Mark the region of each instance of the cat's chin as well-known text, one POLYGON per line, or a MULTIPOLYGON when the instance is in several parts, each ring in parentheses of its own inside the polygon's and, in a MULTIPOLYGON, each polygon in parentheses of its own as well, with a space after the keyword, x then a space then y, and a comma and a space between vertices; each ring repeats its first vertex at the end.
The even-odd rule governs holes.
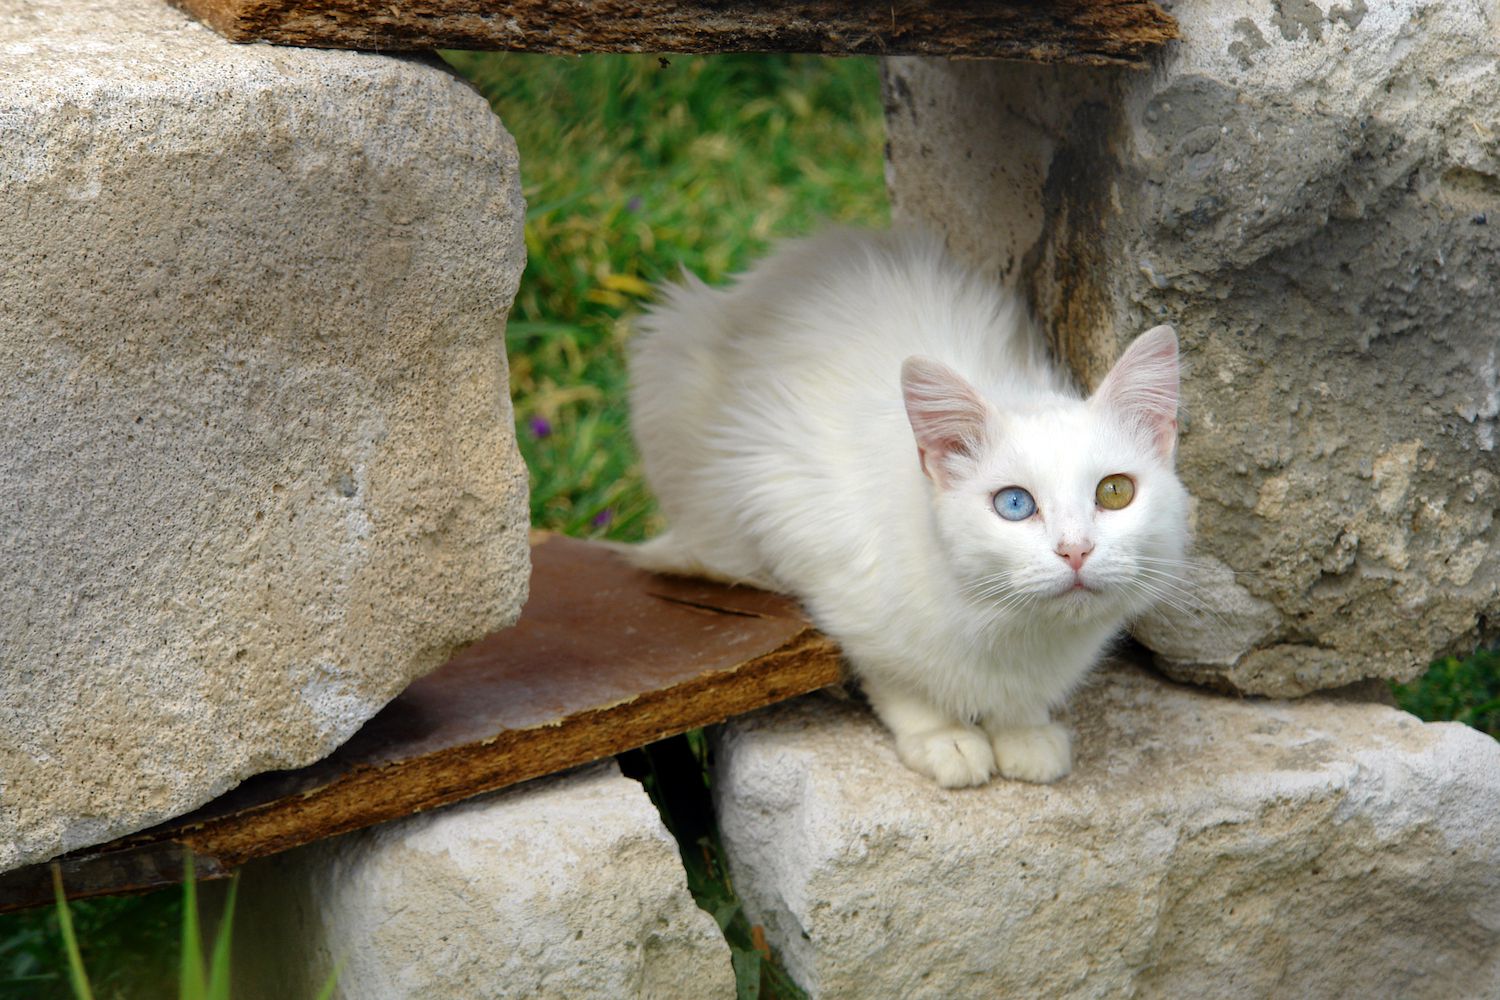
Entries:
POLYGON ((1054 614, 1071 619, 1092 618, 1115 613, 1115 603, 1107 592, 1095 586, 1070 583, 1052 593, 1045 603, 1054 614))

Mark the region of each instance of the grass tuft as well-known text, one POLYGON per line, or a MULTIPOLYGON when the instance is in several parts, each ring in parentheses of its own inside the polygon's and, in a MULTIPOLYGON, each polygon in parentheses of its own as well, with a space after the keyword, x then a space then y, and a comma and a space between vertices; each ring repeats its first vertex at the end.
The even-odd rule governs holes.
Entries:
POLYGON ((806 233, 825 220, 880 226, 888 217, 881 156, 885 129, 874 60, 783 56, 597 56, 577 57, 449 52, 443 57, 477 85, 517 140, 528 212, 524 233, 529 259, 506 333, 518 438, 531 475, 533 525, 579 536, 638 540, 658 528, 627 428, 624 350, 632 321, 660 282, 673 280, 683 266, 714 283, 747 266, 777 237, 806 233))
MULTIPOLYGON (((192 852, 184 851, 184 871, 189 874, 183 884, 178 959, 177 1000, 231 1000, 230 976, 233 927, 239 878, 237 873, 231 880, 216 932, 213 950, 205 966, 200 927, 200 915, 192 852)), ((61 935, 65 962, 73 1000, 94 1000, 95 996, 73 925, 72 914, 63 886, 60 866, 54 863, 52 867, 56 917, 61 935)), ((169 993, 138 981, 127 987, 117 984, 110 992, 109 997, 166 997, 169 993)), ((335 969, 318 994, 318 1000, 330 1000, 340 971, 335 969)), ((128 966, 136 956, 121 954, 109 957, 128 966)), ((54 995, 49 991, 35 994, 36 998, 54 995)))
MULTIPOLYGON (((230 946, 238 879, 235 875, 229 889, 212 956, 206 971, 203 956, 196 882, 191 874, 194 870, 191 851, 184 852, 184 869, 189 875, 182 888, 178 985, 178 1000, 229 1000, 230 946)), ((71 994, 74 1000, 94 1000, 95 995, 74 927, 71 908, 64 890, 60 865, 52 864, 56 919, 60 932, 71 994)), ((142 995, 147 986, 138 982, 128 989, 118 982, 111 991, 113 996, 142 995)), ((128 966, 130 955, 115 956, 115 960, 125 959, 128 966)), ((164 992, 149 995, 164 996, 164 992)))
POLYGON ((1425 675, 1408 684, 1392 684, 1392 691, 1403 709, 1427 721, 1455 721, 1477 728, 1500 740, 1500 650, 1481 650, 1464 659, 1449 657, 1435 662, 1425 675))

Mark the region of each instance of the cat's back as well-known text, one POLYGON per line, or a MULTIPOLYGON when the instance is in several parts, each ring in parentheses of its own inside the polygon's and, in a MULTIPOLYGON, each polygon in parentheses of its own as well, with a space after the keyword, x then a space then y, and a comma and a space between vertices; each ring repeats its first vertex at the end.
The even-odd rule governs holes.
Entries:
POLYGON ((813 237, 786 243, 725 294, 724 303, 737 363, 778 368, 784 375, 797 362, 814 377, 837 382, 843 377, 863 381, 870 390, 898 400, 900 362, 913 354, 925 354, 970 372, 976 380, 1044 375, 1032 330, 1018 299, 952 260, 937 237, 916 230, 872 231, 833 229, 813 237))
POLYGON ((1018 299, 953 262, 936 238, 918 231, 873 232, 834 228, 811 238, 787 242, 728 288, 711 288, 694 278, 664 292, 664 300, 645 317, 632 359, 632 383, 648 409, 667 390, 676 390, 677 403, 722 410, 738 402, 741 388, 760 398, 769 390, 792 411, 838 402, 845 405, 866 400, 899 404, 900 362, 912 355, 927 355, 950 365, 978 384, 1019 381, 1053 382, 1042 346, 1018 299))
POLYGON ((777 571, 786 580, 792 552, 817 562, 829 552, 863 551, 875 562, 870 527, 905 518, 926 494, 899 384, 901 365, 911 355, 925 355, 948 364, 978 385, 997 388, 1053 382, 1041 343, 1018 300, 951 261, 938 240, 918 232, 870 232, 834 229, 812 238, 786 243, 728 288, 711 288, 693 278, 671 289, 644 319, 631 352, 632 422, 648 476, 672 531, 691 542, 706 564, 743 567, 755 561, 744 547, 781 550, 777 571))

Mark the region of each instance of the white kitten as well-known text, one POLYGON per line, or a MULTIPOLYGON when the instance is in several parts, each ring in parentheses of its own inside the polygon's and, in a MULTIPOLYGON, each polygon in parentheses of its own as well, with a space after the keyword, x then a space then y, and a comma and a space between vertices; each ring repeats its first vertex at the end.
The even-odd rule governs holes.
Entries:
POLYGON ((946 786, 980 785, 993 774, 1046 783, 1071 769, 1070 736, 1048 716, 1079 683, 1125 620, 1147 609, 1185 547, 1186 494, 1173 472, 1178 384, 1176 335, 1160 326, 1136 339, 1092 398, 1084 400, 1050 362, 1019 301, 955 265, 933 239, 911 234, 837 231, 783 247, 730 288, 714 291, 690 276, 644 319, 631 361, 633 429, 670 530, 633 551, 639 565, 661 571, 702 574, 794 593, 823 630, 838 641, 907 765, 946 786))

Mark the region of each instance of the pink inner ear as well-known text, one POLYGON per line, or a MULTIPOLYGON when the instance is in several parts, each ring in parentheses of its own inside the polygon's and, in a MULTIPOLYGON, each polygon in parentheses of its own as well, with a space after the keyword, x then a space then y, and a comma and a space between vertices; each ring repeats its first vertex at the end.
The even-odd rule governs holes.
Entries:
POLYGON ((904 363, 902 369, 902 388, 906 411, 916 439, 924 472, 942 486, 948 477, 950 459, 957 455, 972 455, 982 440, 988 411, 987 404, 963 377, 944 364, 924 357, 910 357, 904 363))
POLYGON ((1159 454, 1169 462, 1174 454, 1177 432, 1177 413, 1179 398, 1179 366, 1177 338, 1172 327, 1163 325, 1151 329, 1136 339, 1123 354, 1095 393, 1094 398, 1130 420, 1138 422, 1152 437, 1159 454))

